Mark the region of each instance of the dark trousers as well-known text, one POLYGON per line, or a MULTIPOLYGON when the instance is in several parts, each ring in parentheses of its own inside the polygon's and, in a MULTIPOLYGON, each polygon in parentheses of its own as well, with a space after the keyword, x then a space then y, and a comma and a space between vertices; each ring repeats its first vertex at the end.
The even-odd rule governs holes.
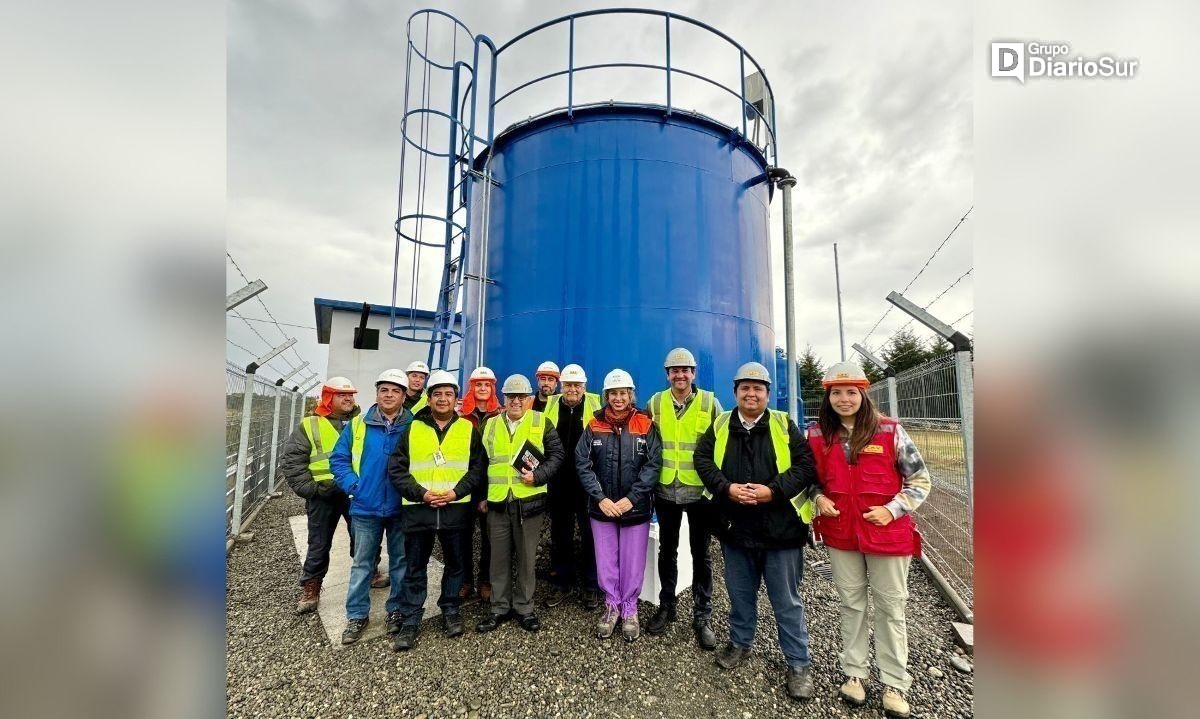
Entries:
POLYGON ((661 582, 660 607, 674 607, 676 603, 677 567, 678 549, 683 513, 687 513, 689 524, 689 543, 692 557, 693 571, 692 592, 694 621, 707 621, 712 615, 712 597, 713 575, 710 547, 713 527, 712 519, 713 509, 710 501, 705 500, 683 505, 656 498, 655 505, 660 528, 658 566, 661 582))
POLYGON ((344 519, 350 539, 350 557, 354 552, 354 539, 349 512, 350 501, 346 495, 338 493, 334 498, 329 499, 318 497, 306 499, 307 527, 307 551, 300 580, 302 584, 311 579, 323 580, 328 570, 333 539, 340 519, 344 519))
POLYGON ((438 605, 445 616, 458 613, 461 602, 459 594, 463 584, 465 568, 469 560, 469 550, 465 542, 466 532, 461 529, 430 530, 408 531, 405 535, 405 555, 407 567, 403 582, 404 589, 400 605, 403 626, 418 627, 421 621, 427 596, 428 564, 431 557, 435 539, 441 544, 444 566, 438 605))
MULTIPOLYGON (((466 554, 464 582, 475 586, 485 583, 490 583, 491 545, 486 523, 487 514, 479 512, 473 508, 472 513, 476 516, 464 531, 464 541, 466 554), (480 531, 481 543, 478 565, 472 565, 474 536, 477 525, 480 531)), ((476 507, 478 503, 472 502, 476 507)))
MULTIPOLYGON (((581 489, 556 492, 552 481, 549 497, 549 511, 551 526, 551 542, 550 553, 554 584, 562 589, 573 587, 578 579, 583 590, 590 592, 600 591, 597 580, 594 542, 585 500, 581 489), (582 545, 577 556, 574 543, 575 530, 578 525, 582 545)), ((568 479, 578 484, 578 480, 572 477, 568 479)))

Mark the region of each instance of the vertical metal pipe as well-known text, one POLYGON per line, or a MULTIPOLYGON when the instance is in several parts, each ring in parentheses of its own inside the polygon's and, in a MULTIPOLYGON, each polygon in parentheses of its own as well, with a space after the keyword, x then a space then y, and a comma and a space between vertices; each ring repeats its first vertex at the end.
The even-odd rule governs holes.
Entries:
POLYGON ((845 362, 846 358, 843 321, 842 300, 840 285, 840 271, 838 258, 837 243, 834 243, 835 277, 837 297, 838 320, 839 334, 839 345, 841 361, 845 362))
POLYGON ((231 534, 234 538, 241 533, 241 525, 243 506, 243 498, 246 476, 252 404, 254 396, 254 373, 248 371, 245 376, 246 384, 244 395, 238 454, 233 513, 231 527, 231 534))
POLYGON ((573 60, 574 38, 574 15, 569 19, 569 46, 568 69, 568 117, 573 119, 573 60))
POLYGON ((973 370, 970 350, 955 352, 957 385, 966 470, 966 491, 968 507, 968 520, 971 524, 973 536, 973 420, 973 370))
POLYGON ((670 25, 670 15, 665 16, 665 38, 666 60, 666 105, 667 109, 666 114, 670 117, 672 110, 671 85, 671 48, 670 25))
POLYGON ((900 420, 900 410, 898 402, 897 381, 895 376, 888 376, 886 379, 889 407, 891 416, 900 420))
MULTIPOLYGON (((742 122, 742 135, 743 139, 748 139, 747 128, 746 106, 745 73, 745 50, 739 47, 740 97, 740 103, 739 112, 742 122)), ((785 189, 785 198, 787 197, 787 192, 785 189)), ((788 206, 785 200, 785 208, 788 206)), ((792 358, 789 355, 789 362, 792 358)))
POLYGON ((794 296, 792 209, 791 189, 796 183, 796 179, 788 173, 777 182, 783 193, 783 210, 784 264, 786 349, 787 359, 788 414, 798 424, 802 424, 802 419, 798 417, 798 379, 796 369, 796 342, 794 296))
POLYGON ((274 406, 274 414, 271 444, 271 449, 268 480, 268 493, 274 493, 275 489, 275 475, 279 444, 279 435, 280 415, 282 395, 284 391, 282 387, 275 387, 276 394, 274 406))

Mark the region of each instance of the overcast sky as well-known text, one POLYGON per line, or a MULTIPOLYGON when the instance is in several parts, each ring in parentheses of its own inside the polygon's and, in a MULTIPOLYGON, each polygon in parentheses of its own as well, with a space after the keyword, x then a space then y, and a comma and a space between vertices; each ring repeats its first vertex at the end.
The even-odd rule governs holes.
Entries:
MULTIPOLYGON (((811 344, 827 365, 839 359, 832 244, 839 246, 847 357, 884 313, 888 291, 903 289, 972 204, 971 9, 966 2, 727 2, 666 2, 656 6, 708 23, 740 42, 762 65, 776 93, 780 164, 799 178, 794 196, 799 347, 811 344)), ((228 12, 228 250, 250 279, 262 278, 271 288, 261 296, 275 317, 298 339, 297 348, 261 372, 272 379, 304 358, 323 376, 327 348, 316 343, 312 299, 316 296, 384 304, 391 303, 403 103, 406 22, 411 13, 432 3, 316 0, 234 0, 228 12)), ((499 43, 541 22, 581 9, 614 6, 599 2, 551 3, 495 1, 436 5, 499 43)), ((661 58, 662 34, 657 23, 634 19, 616 27, 611 20, 577 25, 576 61, 661 58)), ((972 222, 968 218, 906 294, 924 306, 972 267, 972 222)), ((672 65, 705 72, 732 84, 737 81, 736 59, 699 36, 672 29, 672 65)), ((500 88, 511 87, 504 74, 566 68, 563 36, 544 36, 502 68, 500 88)), ((651 102, 654 83, 637 74, 596 79, 576 92, 651 102)), ((783 346, 782 209, 778 194, 772 207, 776 341, 783 346)), ((260 354, 283 337, 272 324, 252 322, 262 339, 230 313, 227 323, 228 340, 260 354)), ((965 277, 929 309, 950 322, 973 310, 973 274, 965 277)), ((520 119, 563 102, 551 87, 513 96, 512 110, 520 119)), ((875 349, 908 320, 894 309, 871 335, 867 345, 875 349)), ((679 84, 679 105, 707 111, 714 95, 679 84)), ((267 318, 262 306, 253 301, 238 308, 246 317, 267 318)), ((239 365, 250 361, 248 353, 230 344, 227 356, 239 365)), ((244 283, 227 259, 227 283, 231 291, 244 283)), ((402 275, 398 304, 407 305, 409 280, 402 275)), ((974 314, 955 325, 970 334, 974 314)))

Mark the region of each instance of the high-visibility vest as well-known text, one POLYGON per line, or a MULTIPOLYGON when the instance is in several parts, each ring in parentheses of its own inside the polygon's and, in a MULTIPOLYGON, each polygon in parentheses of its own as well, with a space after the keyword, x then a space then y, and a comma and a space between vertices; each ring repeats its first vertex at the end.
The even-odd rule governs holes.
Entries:
POLYGON ((414 415, 428 405, 428 395, 422 391, 418 401, 408 410, 414 415))
POLYGON ((486 422, 483 437, 483 443, 489 459, 488 470, 488 488, 487 501, 497 503, 505 501, 511 491, 514 498, 523 499, 547 492, 547 486, 525 486, 513 465, 514 453, 528 440, 531 445, 544 452, 543 438, 546 424, 543 412, 527 411, 518 423, 514 434, 510 438, 506 416, 502 414, 492 417, 486 422))
POLYGON ((310 460, 309 469, 315 481, 320 482, 333 482, 333 476, 330 466, 329 459, 340 434, 332 423, 327 418, 314 415, 305 418, 301 426, 310 443, 310 460))
MULTIPOLYGON (((771 440, 775 455, 777 473, 783 473, 789 470, 791 466, 787 413, 776 410, 768 410, 771 440)), ((727 411, 718 416, 714 423, 715 442, 714 451, 714 462, 718 468, 722 468, 729 435, 729 425, 733 412, 727 411)), ((807 524, 811 524, 815 511, 812 501, 805 498, 802 491, 790 500, 800 518, 807 524)))
MULTIPOLYGON (((470 422, 456 417, 452 421, 440 444, 435 430, 423 421, 414 421, 409 427, 409 471, 418 484, 430 491, 445 491, 453 489, 467 472, 469 465, 473 426, 470 422), (439 449, 445 462, 439 465, 434 459, 439 449)), ((470 500, 470 495, 456 498, 453 503, 464 503, 470 500)), ((422 504, 403 498, 403 504, 422 504)))
MULTIPOLYGON (((583 401, 583 411, 581 419, 583 426, 585 426, 593 414, 601 408, 601 401, 599 395, 594 393, 585 393, 583 401)), ((556 428, 559 426, 559 415, 560 403, 562 399, 562 394, 555 394, 548 397, 544 413, 547 418, 553 423, 556 428)))
POLYGON ((713 393, 699 389, 697 395, 688 406, 682 417, 676 418, 673 400, 669 391, 658 392, 652 397, 648 407, 660 430, 663 444, 663 465, 660 475, 660 482, 665 485, 671 485, 677 477, 684 484, 692 486, 704 486, 694 467, 693 456, 697 440, 705 433, 712 421, 713 393))

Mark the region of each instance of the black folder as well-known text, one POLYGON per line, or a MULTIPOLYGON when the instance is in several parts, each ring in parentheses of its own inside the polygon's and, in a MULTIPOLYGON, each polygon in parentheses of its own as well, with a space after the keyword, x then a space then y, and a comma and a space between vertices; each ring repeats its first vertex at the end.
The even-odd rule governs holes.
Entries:
POLYGON ((525 469, 534 470, 545 460, 544 454, 535 446, 526 439, 515 454, 512 465, 519 473, 525 469))

